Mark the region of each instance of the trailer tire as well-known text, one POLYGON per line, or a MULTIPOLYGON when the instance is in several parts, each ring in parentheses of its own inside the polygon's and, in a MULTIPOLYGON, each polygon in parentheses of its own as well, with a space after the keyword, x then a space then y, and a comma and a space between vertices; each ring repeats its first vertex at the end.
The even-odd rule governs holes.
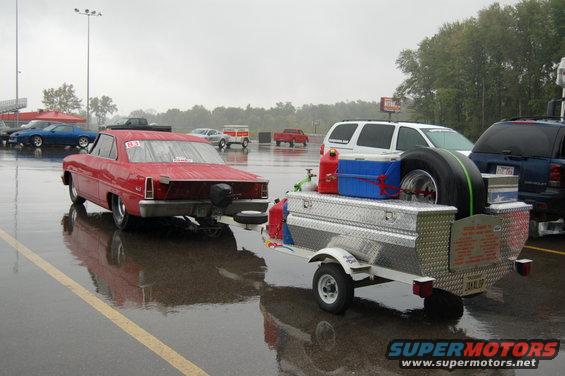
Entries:
POLYGON ((434 288, 431 296, 424 299, 424 309, 427 315, 434 319, 457 319, 462 316, 464 311, 462 298, 456 295, 444 290, 434 288))
POLYGON ((486 192, 480 171, 470 159, 460 153, 441 149, 427 148, 419 148, 403 153, 401 161, 401 189, 400 198, 406 200, 414 200, 414 195, 405 192, 415 189, 423 190, 422 181, 428 179, 429 183, 424 186, 433 186, 437 189, 435 197, 431 196, 415 199, 438 204, 454 206, 458 209, 456 219, 465 218, 472 215, 483 213, 486 203, 486 192), (420 178, 420 183, 416 182, 420 178))
POLYGON ((336 263, 322 263, 316 271, 314 275, 312 284, 315 298, 320 308, 325 311, 336 314, 342 313, 348 309, 352 302, 354 297, 354 286, 352 277, 346 273, 340 265, 336 263))

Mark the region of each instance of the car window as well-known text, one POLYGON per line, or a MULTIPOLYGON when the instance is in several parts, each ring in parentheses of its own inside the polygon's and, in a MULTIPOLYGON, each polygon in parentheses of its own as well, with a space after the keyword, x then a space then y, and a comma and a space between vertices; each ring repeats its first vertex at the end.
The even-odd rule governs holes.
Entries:
POLYGON ((105 158, 115 159, 115 155, 116 153, 114 144, 115 142, 113 137, 109 135, 105 134, 100 134, 97 140, 90 153, 91 155, 98 156, 105 158))
POLYGON ((402 126, 400 129, 398 135, 397 145, 396 149, 401 151, 405 151, 413 149, 417 147, 424 147, 428 146, 425 140, 417 130, 402 126))
POLYGON ((357 143, 358 146, 372 147, 374 148, 389 149, 391 144, 392 138, 394 131, 394 126, 386 124, 365 124, 359 136, 357 143))
POLYGON ((508 153, 519 156, 526 156, 543 157, 547 158, 551 157, 559 128, 555 126, 549 126, 541 124, 528 124, 500 123, 492 126, 483 133, 477 142, 473 150, 476 153, 491 153, 495 154, 508 153))
POLYGON ((348 144, 350 141, 358 126, 358 123, 343 123, 345 124, 340 124, 335 127, 329 137, 328 142, 340 144, 348 144))
POLYGON ((53 130, 56 132, 71 132, 73 131, 73 127, 72 126, 68 126, 64 125, 65 126, 56 126, 53 130))
POLYGON ((473 148, 473 143, 466 138, 462 135, 454 130, 450 129, 440 128, 427 128, 421 129, 435 147, 449 150, 462 151, 471 151, 473 148))
POLYGON ((125 143, 125 145, 129 161, 133 163, 149 163, 153 162, 160 163, 180 162, 189 163, 199 163, 224 164, 224 162, 214 147, 208 143, 184 141, 154 140, 132 140, 125 143))
POLYGON ((130 119, 130 120, 129 124, 135 126, 139 125, 138 119, 130 119))

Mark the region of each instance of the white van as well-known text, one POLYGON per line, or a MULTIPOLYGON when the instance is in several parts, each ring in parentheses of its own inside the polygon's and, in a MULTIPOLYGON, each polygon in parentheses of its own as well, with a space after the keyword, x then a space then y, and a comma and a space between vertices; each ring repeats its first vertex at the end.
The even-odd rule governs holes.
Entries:
POLYGON ((457 151, 468 156, 473 148, 473 143, 455 130, 446 127, 418 123, 394 122, 371 120, 346 120, 334 124, 326 135, 320 150, 321 154, 329 148, 336 148, 342 153, 362 153, 377 154, 406 151, 418 147, 425 147, 440 148, 457 151))

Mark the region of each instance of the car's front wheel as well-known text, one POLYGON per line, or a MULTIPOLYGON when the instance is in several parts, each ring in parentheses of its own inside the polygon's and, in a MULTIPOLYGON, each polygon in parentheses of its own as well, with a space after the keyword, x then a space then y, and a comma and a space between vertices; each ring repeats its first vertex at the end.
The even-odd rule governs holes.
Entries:
POLYGON ((247 148, 248 144, 249 144, 249 140, 248 139, 244 139, 242 143, 242 146, 244 149, 247 148))
POLYGON ((88 138, 83 136, 80 136, 78 140, 78 146, 81 148, 87 148, 90 142, 88 138))
POLYGON ((75 204, 79 205, 84 203, 85 199, 79 195, 73 180, 72 175, 69 175, 68 181, 69 195, 71 200, 73 204, 75 204))
POLYGON ((116 195, 112 195, 111 203, 111 207, 113 215, 114 222, 116 226, 120 229, 125 231, 134 229, 138 225, 139 218, 128 213, 124 202, 121 197, 116 195))
POLYGON ((43 139, 39 136, 36 135, 31 138, 31 142, 33 146, 38 148, 42 146, 43 144, 43 139))
POLYGON ((220 139, 219 144, 218 142, 218 147, 219 149, 223 149, 226 145, 226 143, 224 139, 220 139))

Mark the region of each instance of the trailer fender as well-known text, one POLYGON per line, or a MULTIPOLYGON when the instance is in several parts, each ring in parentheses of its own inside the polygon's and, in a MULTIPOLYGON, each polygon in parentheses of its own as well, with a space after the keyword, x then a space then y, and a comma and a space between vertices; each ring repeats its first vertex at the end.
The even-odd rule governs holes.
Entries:
POLYGON ((359 270, 364 268, 363 267, 356 258, 348 252, 340 248, 325 248, 316 252, 313 256, 309 258, 308 263, 317 262, 330 262, 339 263, 348 275, 353 275, 355 269, 359 270))

